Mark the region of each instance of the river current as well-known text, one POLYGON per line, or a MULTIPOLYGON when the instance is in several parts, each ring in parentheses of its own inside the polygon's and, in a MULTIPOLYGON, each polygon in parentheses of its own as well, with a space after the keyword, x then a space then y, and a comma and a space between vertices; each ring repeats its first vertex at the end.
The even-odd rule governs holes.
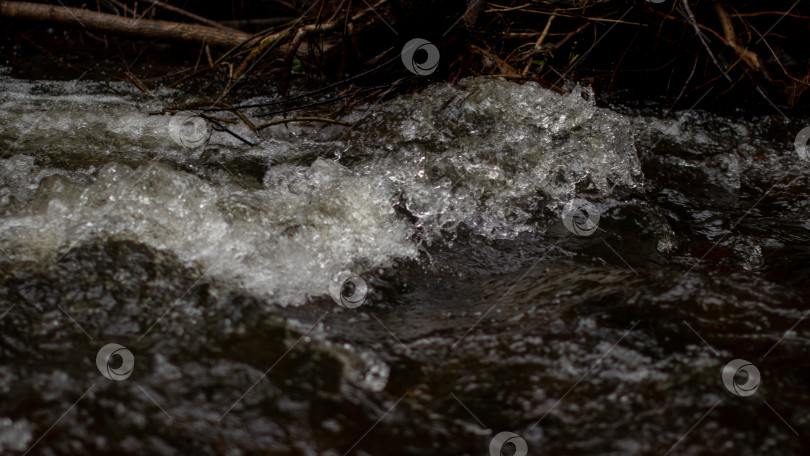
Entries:
POLYGON ((259 139, 227 113, 210 114, 250 145, 198 118, 159 113, 179 95, 166 89, 146 96, 120 83, 29 81, 3 77, 0 88, 0 454, 316 455, 507 454, 554 455, 793 455, 810 450, 810 321, 810 208, 803 122, 767 113, 755 115, 596 106, 588 89, 561 96, 535 85, 481 78, 431 86, 421 92, 360 108, 341 118, 352 126, 311 122, 270 126, 259 139))

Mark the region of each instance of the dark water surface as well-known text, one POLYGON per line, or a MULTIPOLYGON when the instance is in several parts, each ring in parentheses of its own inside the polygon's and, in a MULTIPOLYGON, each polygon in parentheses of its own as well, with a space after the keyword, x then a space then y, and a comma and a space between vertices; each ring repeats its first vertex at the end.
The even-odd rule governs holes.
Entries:
MULTIPOLYGON (((4 80, 0 86, 0 454, 319 455, 489 454, 493 436, 512 431, 531 455, 793 455, 810 450, 810 321, 810 256, 809 163, 795 150, 794 138, 805 125, 776 116, 722 116, 698 111, 663 116, 656 110, 594 108, 586 91, 562 97, 534 86, 480 78, 442 86, 350 114, 354 127, 296 123, 268 130, 263 141, 252 148, 217 130, 200 146, 168 116, 149 116, 176 95, 166 90, 151 99, 122 85, 4 80), (352 272, 369 288, 360 307, 339 306, 328 294, 333 279, 352 272)), ((252 134, 241 126, 228 126, 246 138, 252 134)))

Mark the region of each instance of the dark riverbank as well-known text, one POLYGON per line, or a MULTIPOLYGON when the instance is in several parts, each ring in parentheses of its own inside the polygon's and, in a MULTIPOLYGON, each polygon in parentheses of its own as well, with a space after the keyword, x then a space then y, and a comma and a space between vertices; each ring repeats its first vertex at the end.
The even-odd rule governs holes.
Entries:
MULTIPOLYGON (((209 97, 235 104, 254 95, 289 94, 290 87, 316 89, 351 77, 339 90, 387 86, 394 91, 372 90, 357 93, 352 100, 373 100, 399 92, 416 90, 432 82, 451 81, 474 75, 502 75, 514 80, 531 80, 554 90, 568 92, 577 84, 593 88, 599 104, 642 105, 648 101, 677 110, 697 106, 726 113, 742 109, 756 114, 800 115, 809 113, 805 93, 810 77, 810 68, 806 43, 810 41, 809 6, 791 1, 718 3, 669 1, 544 2, 484 4, 471 24, 464 15, 468 10, 466 2, 432 2, 402 1, 382 2, 373 9, 362 3, 351 7, 338 3, 287 5, 270 1, 230 5, 226 10, 210 5, 184 4, 187 11, 237 27, 250 34, 280 33, 278 40, 257 58, 248 47, 235 50, 181 43, 165 39, 144 40, 88 31, 78 22, 70 26, 31 21, 4 21, 0 59, 15 77, 128 81, 145 91, 175 83, 193 98, 209 97), (399 57, 407 41, 417 37, 434 44, 440 58, 430 74, 416 75, 407 71, 399 57), (326 22, 344 16, 347 27, 307 34, 294 57, 287 49, 297 28, 326 22)), ((145 19, 196 22, 172 10, 147 7, 145 19)), ((136 13, 103 3, 92 11, 125 16, 136 13)), ((412 56, 418 63, 428 56, 424 49, 412 56)))

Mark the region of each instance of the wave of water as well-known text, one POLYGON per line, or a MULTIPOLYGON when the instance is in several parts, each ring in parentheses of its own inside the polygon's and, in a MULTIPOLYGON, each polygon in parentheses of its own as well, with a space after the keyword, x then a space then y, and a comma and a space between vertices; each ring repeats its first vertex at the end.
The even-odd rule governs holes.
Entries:
MULTIPOLYGON (((352 115, 356 126, 347 132, 317 133, 307 142, 280 135, 253 147, 240 147, 237 139, 221 133, 214 134, 206 148, 231 148, 231 153, 268 163, 259 188, 245 188, 232 181, 217 181, 186 172, 185 167, 198 164, 200 151, 186 149, 171 140, 168 116, 148 115, 160 108, 156 100, 137 100, 134 94, 95 95, 90 84, 59 83, 37 84, 5 80, 0 113, 3 147, 16 153, 0 165, 5 215, 0 222, 3 248, 23 258, 57 257, 76 244, 98 236, 131 238, 171 252, 216 277, 225 278, 283 304, 301 304, 310 295, 324 294, 330 278, 339 271, 353 268, 370 269, 389 266, 396 260, 417 258, 420 246, 454 234, 461 225, 484 236, 507 238, 538 228, 535 222, 542 210, 557 211, 579 191, 607 195, 614 186, 639 187, 640 172, 629 121, 616 113, 595 107, 579 94, 558 95, 532 84, 520 85, 499 80, 472 79, 455 86, 439 86, 352 115)), ((237 133, 251 135, 243 127, 237 133)))
MULTIPOLYGON (((2 79, 0 98, 0 327, 0 452, 55 454, 393 454, 486 454, 494 435, 511 431, 524 440, 531 455, 805 454, 809 429, 806 359, 810 330, 803 322, 810 303, 808 165, 792 150, 796 126, 770 115, 748 120, 700 112, 675 113, 672 117, 618 107, 621 114, 594 107, 584 91, 561 96, 532 85, 480 78, 429 87, 425 91, 350 113, 354 128, 294 124, 265 131, 265 141, 253 147, 215 131, 204 148, 186 148, 171 139, 169 116, 147 115, 163 104, 120 85, 27 82, 2 79), (361 308, 340 307, 325 295, 332 272, 360 270, 372 289, 361 308), (100 372, 96 353, 109 342, 131 349, 135 364, 130 378, 116 383, 100 372), (755 395, 742 397, 729 388, 722 369, 741 359, 760 369, 762 380, 755 395), (597 228, 580 237, 560 220, 573 197, 592 203, 600 216, 597 228)), ((245 128, 233 127, 237 134, 255 140, 245 128)))

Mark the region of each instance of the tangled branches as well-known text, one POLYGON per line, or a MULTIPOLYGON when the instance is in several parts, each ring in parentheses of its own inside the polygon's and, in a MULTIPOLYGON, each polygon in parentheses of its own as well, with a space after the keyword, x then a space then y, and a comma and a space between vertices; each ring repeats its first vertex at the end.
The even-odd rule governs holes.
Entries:
MULTIPOLYGON (((770 105, 795 108, 810 83, 810 64, 805 47, 809 37, 807 6, 774 0, 765 11, 760 2, 699 2, 684 0, 616 1, 612 0, 516 1, 459 0, 446 2, 419 0, 380 0, 376 3, 320 0, 292 3, 280 0, 265 0, 236 11, 219 11, 215 5, 188 11, 163 0, 148 0, 149 7, 138 12, 135 1, 102 0, 95 10, 21 2, 0 2, 0 16, 59 23, 90 30, 156 40, 185 41, 202 47, 209 63, 151 80, 173 87, 219 85, 219 94, 193 107, 239 112, 237 86, 272 81, 282 97, 288 97, 293 79, 309 80, 321 88, 309 96, 329 88, 349 104, 438 80, 452 81, 471 75, 491 75, 535 81, 554 90, 567 91, 575 84, 593 85, 601 96, 645 99, 651 95, 671 100, 673 106, 701 96, 708 86, 721 88, 713 96, 717 101, 747 99, 737 94, 761 93, 770 105), (413 38, 424 38, 441 51, 441 64, 431 77, 418 77, 407 72, 398 59, 404 43, 413 38), (227 14, 238 18, 228 21, 215 20, 227 14)), ((279 103, 282 114, 288 110, 292 97, 279 103)), ((127 79, 148 90, 143 82, 127 73, 127 79)))

